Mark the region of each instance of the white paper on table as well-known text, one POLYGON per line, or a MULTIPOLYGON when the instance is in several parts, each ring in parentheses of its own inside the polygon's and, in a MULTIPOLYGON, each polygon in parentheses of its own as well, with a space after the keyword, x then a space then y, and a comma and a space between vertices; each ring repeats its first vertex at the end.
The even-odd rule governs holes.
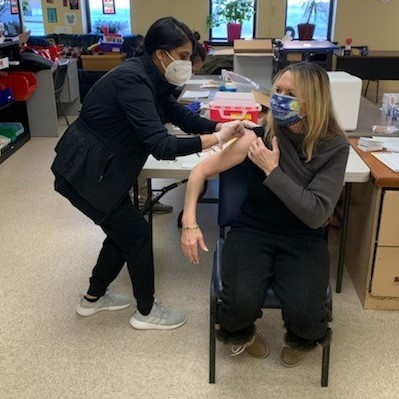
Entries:
POLYGON ((372 137, 379 141, 383 142, 383 147, 387 149, 389 151, 399 152, 399 137, 372 137))
POLYGON ((205 98, 209 97, 210 93, 210 91, 209 90, 205 91, 198 91, 190 90, 186 90, 183 94, 181 98, 184 99, 192 99, 205 98))
POLYGON ((201 79, 191 79, 185 84, 200 85, 201 85, 208 81, 207 80, 201 79))

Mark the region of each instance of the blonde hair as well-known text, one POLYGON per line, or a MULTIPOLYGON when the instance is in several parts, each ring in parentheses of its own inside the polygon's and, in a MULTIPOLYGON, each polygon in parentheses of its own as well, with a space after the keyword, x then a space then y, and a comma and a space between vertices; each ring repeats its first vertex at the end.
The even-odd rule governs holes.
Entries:
MULTIPOLYGON (((307 158, 307 162, 310 161, 316 148, 318 142, 324 138, 334 136, 345 136, 345 133, 337 121, 332 102, 329 79, 325 70, 317 64, 309 62, 301 62, 288 66, 279 72, 274 81, 271 92, 271 95, 276 92, 276 87, 281 77, 284 73, 289 71, 292 75, 296 96, 301 105, 305 105, 306 115, 303 119, 303 129, 304 139, 302 145, 302 150, 307 158)), ((277 127, 271 112, 269 112, 267 116, 266 136, 269 141, 275 134, 277 127)))

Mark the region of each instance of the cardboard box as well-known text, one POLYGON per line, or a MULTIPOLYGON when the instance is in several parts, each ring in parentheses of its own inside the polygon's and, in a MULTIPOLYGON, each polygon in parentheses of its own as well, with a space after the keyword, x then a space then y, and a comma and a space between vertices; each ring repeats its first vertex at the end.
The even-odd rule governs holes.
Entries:
POLYGON ((82 62, 82 66, 84 71, 108 71, 119 65, 122 61, 126 59, 126 53, 109 53, 105 54, 81 55, 82 62))
POLYGON ((267 108, 270 108, 270 95, 266 93, 258 92, 253 90, 252 93, 256 102, 267 108))
POLYGON ((272 43, 271 39, 258 39, 248 40, 241 39, 237 40, 234 40, 233 48, 235 53, 272 53, 272 43))

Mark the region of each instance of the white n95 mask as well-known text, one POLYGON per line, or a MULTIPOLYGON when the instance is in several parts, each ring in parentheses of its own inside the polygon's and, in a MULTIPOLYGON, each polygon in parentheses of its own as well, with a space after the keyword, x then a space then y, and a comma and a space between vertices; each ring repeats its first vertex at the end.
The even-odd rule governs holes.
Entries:
POLYGON ((170 55, 168 51, 165 53, 173 60, 167 67, 161 62, 162 65, 165 70, 164 76, 167 81, 171 84, 177 86, 182 86, 188 82, 192 75, 192 65, 191 61, 180 60, 176 60, 170 55))

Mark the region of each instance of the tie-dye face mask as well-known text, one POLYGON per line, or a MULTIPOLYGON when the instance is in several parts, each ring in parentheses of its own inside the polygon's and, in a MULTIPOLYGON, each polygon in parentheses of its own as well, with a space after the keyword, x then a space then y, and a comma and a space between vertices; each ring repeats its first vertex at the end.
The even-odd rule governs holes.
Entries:
POLYGON ((300 104, 298 100, 294 97, 276 93, 271 96, 270 102, 270 106, 273 117, 277 125, 282 126, 288 126, 294 124, 304 118, 299 115, 300 109, 300 104))

